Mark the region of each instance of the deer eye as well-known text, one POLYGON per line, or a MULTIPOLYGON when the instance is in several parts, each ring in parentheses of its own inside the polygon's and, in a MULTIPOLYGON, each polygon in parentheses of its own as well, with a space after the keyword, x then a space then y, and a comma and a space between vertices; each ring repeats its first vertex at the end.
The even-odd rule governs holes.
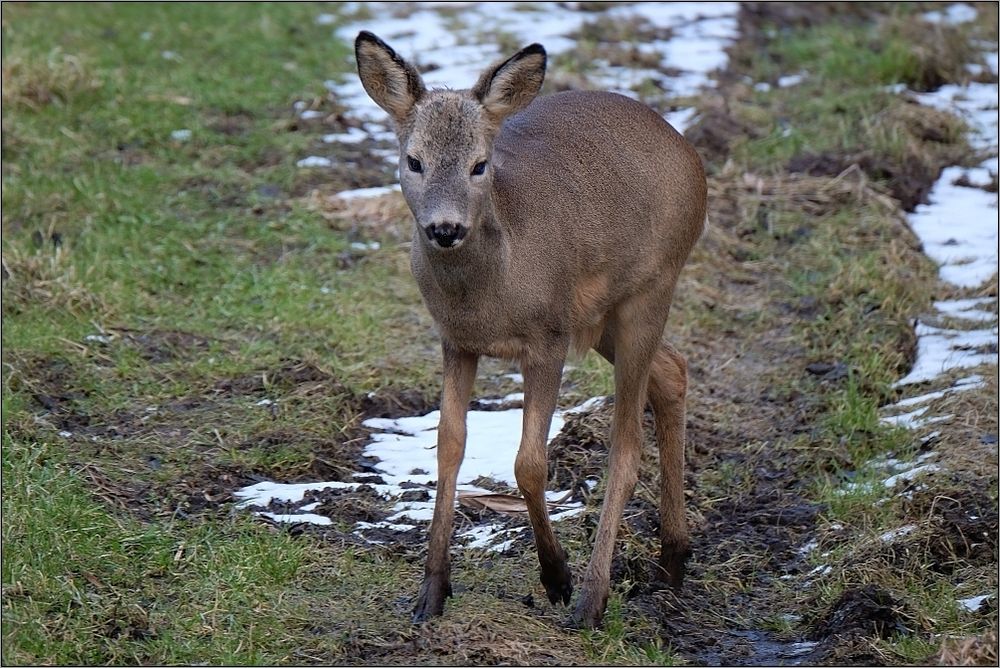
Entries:
POLYGON ((412 171, 420 174, 423 170, 421 162, 417 159, 407 154, 407 160, 408 168, 412 171))
POLYGON ((487 161, 481 161, 476 164, 473 168, 471 174, 475 176, 482 175, 485 171, 487 165, 487 161))

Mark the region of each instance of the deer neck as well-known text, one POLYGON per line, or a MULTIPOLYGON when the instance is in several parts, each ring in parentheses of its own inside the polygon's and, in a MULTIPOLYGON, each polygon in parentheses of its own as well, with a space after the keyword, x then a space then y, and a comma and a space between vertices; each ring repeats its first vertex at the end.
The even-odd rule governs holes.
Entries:
POLYGON ((450 301, 472 299, 487 293, 495 291, 505 284, 508 272, 510 252, 510 241, 490 206, 475 230, 459 248, 445 253, 432 251, 423 245, 423 240, 414 239, 414 244, 420 244, 419 250, 426 279, 430 279, 436 291, 450 301))

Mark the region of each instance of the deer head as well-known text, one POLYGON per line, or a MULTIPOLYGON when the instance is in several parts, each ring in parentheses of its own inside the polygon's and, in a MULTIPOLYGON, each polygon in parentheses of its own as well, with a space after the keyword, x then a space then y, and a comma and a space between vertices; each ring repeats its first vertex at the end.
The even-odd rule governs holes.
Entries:
POLYGON ((493 143, 505 118, 527 106, 537 94, 544 80, 546 57, 544 48, 538 44, 527 46, 509 58, 486 69, 471 90, 428 90, 417 70, 374 34, 364 31, 356 39, 355 48, 360 78, 367 93, 391 117, 400 145, 399 169, 402 191, 422 234, 417 235, 431 252, 452 252, 476 236, 484 220, 493 215, 491 196, 493 184, 493 143))

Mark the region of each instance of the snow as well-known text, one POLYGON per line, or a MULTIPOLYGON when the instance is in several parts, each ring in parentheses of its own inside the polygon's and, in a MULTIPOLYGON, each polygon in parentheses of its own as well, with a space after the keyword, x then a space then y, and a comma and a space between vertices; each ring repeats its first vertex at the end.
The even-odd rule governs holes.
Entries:
POLYGON ((803 74, 794 74, 780 77, 777 82, 778 87, 782 88, 794 86, 800 84, 805 78, 803 74))
MULTIPOLYGON (((378 460, 377 474, 383 481, 379 483, 345 482, 284 483, 263 481, 236 491, 233 495, 240 500, 238 508, 265 508, 274 500, 300 505, 308 491, 331 489, 355 490, 364 485, 371 488, 381 497, 393 502, 389 516, 377 523, 359 522, 354 527, 355 533, 363 537, 364 531, 377 528, 403 532, 414 528, 414 524, 402 522, 428 522, 432 518, 436 491, 428 486, 437 480, 437 431, 441 411, 433 411, 424 415, 395 418, 371 418, 362 423, 374 431, 363 455, 378 460), (419 501, 405 501, 400 499, 404 492, 424 486, 428 499, 419 501)), ((458 474, 457 487, 459 491, 488 492, 472 483, 484 476, 509 487, 516 487, 514 464, 521 437, 522 408, 503 411, 468 411, 467 416, 467 442, 464 458, 458 474)), ((508 547, 513 535, 527 527, 505 528, 502 524, 492 523, 460 534, 472 539, 468 546, 502 551, 508 547)), ((329 518, 307 512, 318 508, 317 502, 301 506, 296 513, 279 514, 258 510, 258 513, 282 522, 310 522, 323 525, 329 524, 329 518)), ((581 503, 561 501, 569 495, 565 490, 546 491, 546 501, 560 504, 558 511, 550 513, 550 520, 556 522, 585 512, 581 503)), ((554 438, 564 425, 563 411, 555 411, 547 438, 554 438)), ((596 403, 593 399, 581 405, 591 406, 596 403)), ((523 397, 522 392, 505 398, 523 397)), ((597 481, 586 481, 591 487, 597 481)), ((354 475, 370 476, 371 472, 354 475)))
POLYGON ((997 299, 993 297, 947 300, 934 302, 934 306, 937 311, 949 317, 978 322, 990 321, 996 318, 996 314, 981 307, 997 303, 997 299))
POLYGON ((396 183, 395 185, 374 187, 337 192, 336 198, 343 200, 371 198, 377 197, 394 192, 398 192, 402 189, 396 183))
POLYGON ((882 533, 878 538, 883 542, 890 542, 902 536, 904 536, 912 532, 917 529, 917 525, 910 524, 882 533))
POLYGON ((970 612, 974 612, 978 611, 983 602, 989 599, 994 594, 985 594, 983 595, 975 596, 958 600, 958 605, 964 610, 970 612))
MULTIPOLYGON (((998 266, 998 218, 997 195, 976 187, 955 185, 960 178, 973 184, 988 184, 1000 168, 997 157, 998 143, 997 83, 972 82, 967 85, 948 84, 930 93, 910 93, 922 104, 957 114, 972 128, 970 139, 973 147, 991 156, 975 168, 947 167, 929 193, 929 204, 920 204, 908 217, 908 222, 921 241, 926 254, 939 265, 939 275, 943 281, 962 289, 977 289, 994 275, 998 266)), ((997 364, 998 329, 995 315, 986 307, 997 302, 994 297, 936 301, 934 305, 939 316, 988 326, 972 329, 936 327, 919 320, 914 324, 918 339, 916 360, 909 373, 895 383, 895 387, 932 381, 952 370, 997 364)), ((925 20, 953 24, 975 20, 977 10, 966 4, 957 2, 944 9, 924 14, 925 20)), ((939 419, 931 417, 916 421, 910 415, 882 419, 916 428, 939 419)), ((996 73, 997 53, 984 54, 990 67, 996 73)), ((960 389, 957 382, 948 391, 960 389)))
MULTIPOLYGON (((500 50, 495 41, 483 36, 499 33, 511 36, 523 45, 539 41, 546 49, 551 63, 555 56, 577 48, 576 40, 568 37, 594 18, 591 13, 580 11, 573 3, 523 3, 519 2, 463 3, 459 22, 453 18, 455 3, 412 3, 403 13, 392 3, 364 3, 365 17, 378 16, 344 24, 335 30, 335 37, 352 44, 360 29, 372 30, 419 68, 435 67, 422 75, 428 88, 470 87, 488 65, 509 54, 500 50), (451 5, 444 11, 439 11, 442 4, 451 5)), ((594 62, 594 71, 587 74, 593 87, 638 97, 632 88, 648 80, 679 98, 696 94, 702 88, 712 85, 708 74, 726 64, 726 47, 737 35, 738 2, 675 2, 612 6, 602 16, 613 19, 641 18, 660 28, 670 28, 670 39, 626 45, 642 53, 657 55, 662 69, 642 69, 613 66, 605 62, 594 62)), ((364 129, 374 138, 395 140, 392 133, 376 129, 386 126, 386 114, 368 97, 355 72, 340 79, 323 82, 356 119, 367 122, 364 129)), ((664 117, 682 133, 694 117, 694 108, 677 108, 664 117)), ((340 7, 345 17, 358 12, 362 3, 345 3, 340 7)), ((349 134, 346 141, 361 141, 358 134, 349 134)))
POLYGON ((320 167, 318 168, 331 167, 333 163, 329 158, 317 156, 310 156, 300 160, 296 163, 299 168, 313 168, 320 167))
POLYGON ((935 23, 943 23, 951 25, 955 25, 972 21, 977 17, 977 13, 975 9, 967 4, 963 3, 951 4, 943 11, 933 11, 923 14, 923 18, 927 21, 935 23))
POLYGON ((324 526, 332 524, 332 520, 328 517, 310 513, 278 514, 264 511, 259 514, 278 522, 291 523, 310 523, 324 526))
POLYGON ((360 128, 349 128, 347 132, 343 133, 326 134, 322 138, 323 143, 360 143, 370 136, 368 132, 360 128))
POLYGON ((932 380, 948 371, 975 367, 981 364, 997 364, 998 355, 995 353, 999 329, 995 326, 987 329, 965 330, 957 330, 934 327, 917 320, 915 331, 918 338, 916 360, 911 370, 906 376, 895 383, 894 388, 932 380))
POLYGON ((926 464, 928 465, 918 466, 889 477, 883 480, 883 486, 887 489, 893 488, 897 483, 911 481, 920 475, 940 470, 940 466, 936 464, 926 464))

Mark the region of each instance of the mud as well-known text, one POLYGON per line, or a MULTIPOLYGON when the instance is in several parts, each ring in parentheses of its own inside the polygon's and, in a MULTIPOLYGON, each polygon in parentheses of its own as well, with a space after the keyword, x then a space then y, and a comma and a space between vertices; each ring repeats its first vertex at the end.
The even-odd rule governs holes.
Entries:
MULTIPOLYGON (((843 382, 850 372, 839 360, 816 362, 787 335, 790 320, 818 317, 823 305, 793 300, 751 257, 755 220, 747 222, 733 198, 716 191, 710 218, 728 237, 750 241, 705 241, 734 271, 719 275, 718 296, 705 296, 706 308, 726 310, 734 324, 715 341, 686 341, 690 380, 686 484, 693 553, 685 586, 678 591, 661 588, 652 577, 658 545, 658 478, 652 416, 647 414, 640 482, 626 509, 611 576, 625 595, 626 615, 643 615, 655 621, 655 630, 629 639, 641 645, 658 640, 689 663, 714 665, 884 664, 871 650, 870 639, 917 632, 922 626, 903 597, 875 586, 850 584, 830 606, 806 617, 800 596, 789 597, 780 584, 791 578, 806 588, 812 565, 802 547, 820 536, 823 550, 837 543, 816 525, 826 508, 805 500, 812 474, 830 454, 780 446, 774 434, 807 435, 815 428, 815 395, 786 389, 790 374, 818 394, 824 385, 843 382), (753 341, 739 340, 739 318, 759 316, 750 305, 767 293, 764 309, 772 328, 753 341)), ((291 358, 247 374, 215 380, 209 386, 160 407, 152 420, 139 406, 106 414, 89 413, 85 364, 65 357, 16 360, 12 388, 22 383, 34 401, 36 422, 11 429, 70 431, 69 445, 94 493, 116 509, 145 518, 232 512, 233 490, 280 474, 288 481, 327 480, 378 483, 377 462, 362 456, 368 433, 361 420, 424 414, 437 408, 437 399, 413 388, 391 388, 359 395, 316 363, 291 358), (236 451, 255 449, 265 454, 300 445, 310 454, 307 464, 294 470, 259 469, 225 462, 216 444, 192 440, 203 424, 238 420, 237 403, 293 397, 335 398, 342 407, 343 431, 312 434, 280 424, 269 425, 226 444, 236 451), (137 483, 110 474, 99 458, 117 456, 116 444, 131 444, 133 456, 151 471, 171 466, 171 451, 183 449, 185 470, 165 482, 137 483), (143 445, 152 436, 157 448, 143 445)), ((955 479, 947 496, 912 488, 905 514, 919 519, 919 529, 896 541, 862 546, 848 569, 880 564, 890 568, 928 567, 942 572, 998 560, 997 505, 985 481, 955 479)), ((318 503, 313 512, 333 520, 331 525, 280 525, 292 533, 418 559, 426 543, 426 521, 405 532, 373 527, 358 537, 353 524, 385 520, 389 506, 370 486, 308 493, 303 503, 318 503)), ((567 415, 565 428, 549 447, 549 488, 572 490, 572 500, 600 509, 603 489, 584 482, 605 475, 608 453, 611 402, 588 413, 567 415)), ((425 627, 374 644, 359 631, 337 629, 364 663, 428 656, 479 663, 543 663, 547 657, 501 647, 464 651, 458 635, 433 638, 425 627)), ((855 164, 872 178, 885 180, 895 197, 909 210, 923 199, 937 174, 923 165, 897 165, 863 153, 794 156, 787 171, 815 176, 840 174, 855 164)), ((332 169, 302 170, 287 195, 296 196, 384 184, 392 168, 371 153, 383 144, 328 145, 315 141, 316 154, 337 157, 332 169)), ((853 3, 747 3, 740 14, 743 41, 762 49, 764 25, 809 26, 828 20, 864 21, 873 11, 853 3)), ((96 353, 110 346, 127 346, 155 366, 193 359, 218 342, 186 332, 121 329, 107 340, 81 343, 96 353)), ((753 127, 714 105, 688 133, 714 171, 719 171, 736 139, 755 136, 753 127)), ((348 129, 334 102, 322 100, 309 103, 326 114, 319 120, 288 119, 283 130, 317 134, 348 129)), ((487 519, 504 527, 525 526, 527 519, 460 507, 456 514, 456 534, 487 519)), ((535 607, 529 584, 515 590, 499 589, 495 594, 517 606, 535 607)), ((213 131, 239 136, 249 119, 220 117, 213 131)), ((573 530, 589 542, 596 527, 596 511, 579 518, 573 530)), ((106 633, 141 637, 144 621, 128 619, 106 633)), ((534 551, 529 530, 514 536, 508 555, 534 551)), ((738 82, 740 59, 749 51, 744 43, 720 81, 738 82)), ((917 131, 922 140, 947 142, 949 133, 929 125, 917 131)), ((503 403, 473 402, 476 411, 518 407, 515 399, 503 403)), ((599 42, 609 29, 599 26, 576 37, 599 42)), ((404 616, 413 601, 403 594, 393 604, 404 616)), ((273 503, 266 509, 277 514, 291 510, 289 504, 273 503)), ((491 489, 497 485, 482 479, 475 484, 491 489)), ((469 627, 467 637, 488 632, 469 627)))

